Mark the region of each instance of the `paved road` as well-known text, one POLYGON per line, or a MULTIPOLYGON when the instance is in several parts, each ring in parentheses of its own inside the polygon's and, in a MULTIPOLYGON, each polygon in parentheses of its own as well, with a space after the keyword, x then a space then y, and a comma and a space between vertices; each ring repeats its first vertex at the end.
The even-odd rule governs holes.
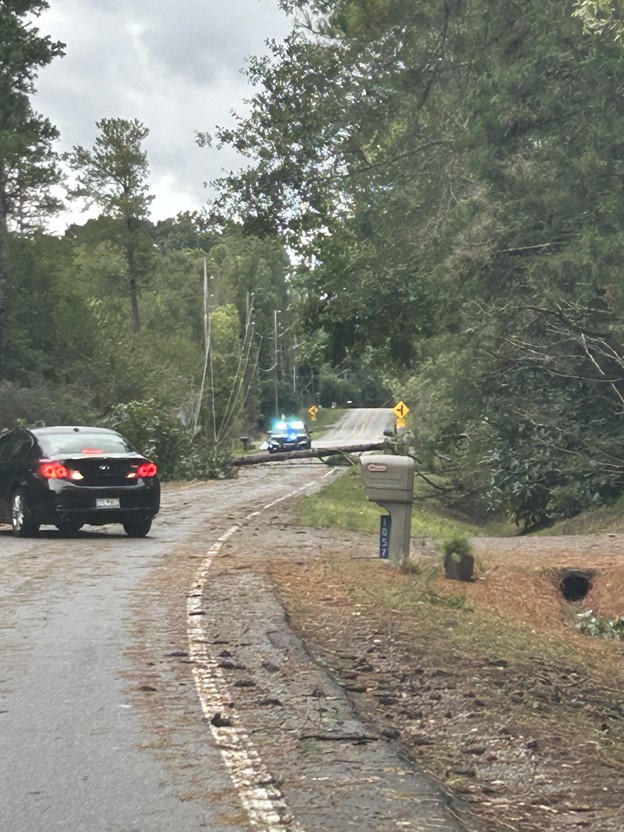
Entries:
MULTIPOLYGON (((214 609, 210 602, 211 579, 207 571, 212 559, 237 527, 278 510, 261 512, 297 491, 318 489, 328 474, 326 466, 313 461, 273 463, 241 471, 237 480, 165 487, 162 512, 146 540, 130 539, 115 529, 86 528, 73 539, 63 539, 55 529, 44 529, 36 539, 14 539, 6 526, 0 529, 0 832, 188 832, 204 830, 211 832, 309 832, 352 829, 357 812, 349 808, 344 823, 331 823, 339 806, 314 805, 318 790, 309 780, 294 804, 318 821, 304 828, 290 814, 274 776, 264 769, 244 731, 230 729, 230 693, 221 686, 221 670, 206 652, 211 641, 202 624, 212 617, 226 640, 236 630, 227 623, 228 614, 241 630, 237 643, 251 652, 249 633, 266 612, 253 612, 259 593, 223 595, 224 579, 214 583, 214 609)), ((402 766, 396 767, 393 800, 400 808, 404 829, 456 829, 439 821, 434 794, 402 766), (408 791, 435 808, 430 825, 414 825, 405 819, 408 791)), ((380 438, 369 432, 386 425, 387 413, 351 412, 348 418, 361 425, 360 441, 380 438)), ((383 749, 371 763, 376 771, 389 770, 395 765, 383 749)), ((363 787, 371 800, 368 783, 358 785, 359 760, 348 788, 363 787)), ((371 828, 385 832, 384 822, 370 809, 371 828)), ((285 640, 293 638, 283 621, 285 640)), ((291 653, 306 658, 301 646, 291 653)))
POLYGON ((327 432, 323 437, 313 441, 313 447, 334 448, 351 444, 364 444, 377 442, 383 439, 384 430, 393 428, 394 422, 394 417, 390 409, 372 408, 360 408, 347 411, 341 419, 332 430, 327 432))
POLYGON ((14 539, 6 527, 0 527, 0 827, 1 832, 165 832, 207 829, 214 832, 249 829, 220 756, 204 723, 189 667, 185 603, 196 564, 222 532, 243 516, 325 474, 322 465, 265 466, 241 473, 237 480, 165 489, 162 512, 147 540, 132 540, 114 531, 85 531, 69 541, 50 528, 32 540, 14 539))

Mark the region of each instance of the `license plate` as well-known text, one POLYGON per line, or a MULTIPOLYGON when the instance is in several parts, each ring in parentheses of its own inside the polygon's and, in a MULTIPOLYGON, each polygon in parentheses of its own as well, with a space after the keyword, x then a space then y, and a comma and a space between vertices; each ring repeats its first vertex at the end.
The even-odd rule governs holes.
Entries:
POLYGON ((96 498, 96 508, 101 509, 120 509, 120 502, 119 498, 96 498))

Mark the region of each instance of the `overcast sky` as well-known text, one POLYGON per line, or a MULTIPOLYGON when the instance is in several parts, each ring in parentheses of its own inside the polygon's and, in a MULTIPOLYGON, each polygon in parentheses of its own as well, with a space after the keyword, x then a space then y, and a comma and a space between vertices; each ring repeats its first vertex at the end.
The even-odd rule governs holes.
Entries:
MULTIPOLYGON (((244 100, 253 93, 241 71, 248 56, 265 53, 267 38, 283 39, 292 25, 279 9, 276 0, 89 0, 50 0, 50 9, 37 20, 41 33, 66 43, 66 54, 40 72, 33 107, 48 117, 61 133, 60 151, 68 150, 77 145, 91 147, 97 134, 95 122, 107 117, 138 118, 151 132, 145 144, 151 169, 152 215, 153 220, 174 216, 180 211, 199 209, 211 193, 202 185, 237 165, 238 159, 232 151, 198 147, 195 142, 195 131, 210 131, 217 125, 231 124, 231 111, 245 112, 244 100)), ((87 215, 72 214, 63 220, 56 229, 61 231, 69 220, 83 221, 87 215)))

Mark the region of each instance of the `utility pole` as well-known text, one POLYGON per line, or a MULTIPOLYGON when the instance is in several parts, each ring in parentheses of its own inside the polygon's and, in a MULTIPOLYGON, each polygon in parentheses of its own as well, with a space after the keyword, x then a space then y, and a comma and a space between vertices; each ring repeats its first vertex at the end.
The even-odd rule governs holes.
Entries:
POLYGON ((274 311, 274 386, 275 408, 275 418, 280 419, 278 388, 279 375, 278 360, 279 353, 278 330, 278 311, 276 308, 274 311))
POLYGON ((204 347, 206 352, 208 352, 209 346, 209 287, 206 258, 203 262, 204 271, 203 276, 203 311, 204 333, 204 347))
MULTIPOLYGON (((209 290, 209 281, 206 258, 203 262, 203 312, 204 334, 204 344, 205 354, 203 371, 193 430, 193 437, 197 432, 200 417, 201 409, 209 362, 211 345, 210 297, 209 290)), ((214 415, 214 388, 212 391, 212 406, 214 415)))
POLYGON ((296 357, 298 345, 295 337, 292 351, 293 357, 293 368, 292 372, 293 386, 293 393, 296 397, 297 389, 297 361, 296 357))

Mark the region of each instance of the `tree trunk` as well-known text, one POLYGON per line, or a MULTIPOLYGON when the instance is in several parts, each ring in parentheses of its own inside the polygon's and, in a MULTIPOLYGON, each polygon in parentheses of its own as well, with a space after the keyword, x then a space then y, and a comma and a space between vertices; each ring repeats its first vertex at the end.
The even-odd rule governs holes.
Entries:
POLYGON ((141 327, 138 299, 137 281, 135 277, 131 276, 129 284, 130 288, 131 305, 133 328, 134 332, 139 332, 141 327))
POLYGON ((8 229, 8 217, 5 168, 4 163, 0 159, 0 383, 6 379, 6 335, 7 319, 6 296, 9 240, 8 229))
POLYGON ((133 330, 135 332, 140 332, 141 327, 138 296, 138 287, 136 270, 135 251, 135 241, 134 237, 136 226, 135 217, 128 217, 126 221, 128 236, 126 246, 126 253, 129 277, 129 284, 133 330))

